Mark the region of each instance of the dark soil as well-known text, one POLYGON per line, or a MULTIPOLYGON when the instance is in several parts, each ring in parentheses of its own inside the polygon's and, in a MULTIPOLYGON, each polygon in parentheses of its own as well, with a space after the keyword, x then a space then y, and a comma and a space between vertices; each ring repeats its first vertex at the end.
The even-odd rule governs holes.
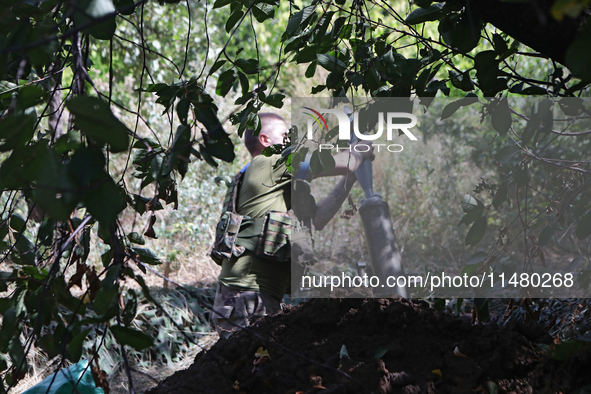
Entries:
POLYGON ((303 393, 308 394, 389 393, 573 393, 590 382, 591 355, 584 353, 563 362, 552 360, 540 344, 552 345, 552 339, 538 326, 519 325, 510 330, 494 325, 475 325, 453 316, 438 313, 418 301, 375 299, 317 299, 258 321, 251 330, 238 333, 226 340, 221 340, 208 352, 199 354, 192 366, 171 376, 152 389, 149 394, 179 393, 303 393), (260 347, 268 351, 270 359, 255 356, 260 347))

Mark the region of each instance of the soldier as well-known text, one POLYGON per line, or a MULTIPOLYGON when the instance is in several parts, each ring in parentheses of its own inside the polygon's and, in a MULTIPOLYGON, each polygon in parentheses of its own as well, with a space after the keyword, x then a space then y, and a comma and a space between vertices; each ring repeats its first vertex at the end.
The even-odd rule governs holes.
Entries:
MULTIPOLYGON (((288 212, 291 208, 292 177, 284 165, 274 166, 281 155, 267 157, 261 154, 264 148, 284 142, 288 129, 283 118, 274 113, 260 113, 261 131, 256 137, 251 129, 245 132, 245 145, 252 157, 251 161, 236 177, 226 196, 222 218, 216 231, 216 241, 213 248, 212 256, 222 267, 218 280, 213 317, 218 334, 225 338, 241 327, 246 327, 251 319, 274 313, 280 309, 280 303, 290 284, 291 271, 289 245, 290 221, 288 212)), ((312 197, 302 205, 312 206, 313 224, 316 229, 322 229, 335 214, 346 198, 355 181, 354 172, 366 158, 373 158, 373 151, 367 152, 342 152, 334 156, 336 164, 334 170, 321 176, 346 175, 326 198, 316 205, 312 197)))

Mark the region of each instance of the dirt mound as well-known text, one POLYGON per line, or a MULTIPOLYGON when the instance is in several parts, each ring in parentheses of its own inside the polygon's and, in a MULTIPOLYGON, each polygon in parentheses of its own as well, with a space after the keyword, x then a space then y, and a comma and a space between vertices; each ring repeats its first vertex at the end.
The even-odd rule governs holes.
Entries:
POLYGON ((494 325, 475 326, 455 317, 437 313, 421 302, 401 300, 369 299, 316 299, 257 322, 250 332, 244 331, 217 343, 209 352, 199 354, 191 368, 176 373, 151 390, 148 394, 221 393, 279 393, 334 394, 359 393, 539 393, 572 392, 590 382, 591 378, 587 373, 591 365, 591 357, 583 355, 565 362, 552 361, 538 344, 551 343, 551 339, 543 330, 521 325, 511 331, 494 325), (271 358, 261 356, 261 350, 266 350, 271 358))

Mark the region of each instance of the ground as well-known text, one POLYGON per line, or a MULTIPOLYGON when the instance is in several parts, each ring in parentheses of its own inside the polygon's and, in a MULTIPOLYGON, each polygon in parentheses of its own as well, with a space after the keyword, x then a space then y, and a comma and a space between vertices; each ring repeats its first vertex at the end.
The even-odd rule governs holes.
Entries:
POLYGON ((510 329, 493 324, 474 325, 468 320, 436 312, 421 301, 378 299, 316 299, 295 307, 290 307, 274 316, 259 320, 251 330, 241 332, 225 340, 220 340, 207 352, 200 353, 188 369, 177 372, 152 389, 148 394, 219 393, 302 393, 307 394, 390 393, 573 393, 591 383, 591 377, 587 373, 591 364, 591 355, 583 352, 565 362, 550 358, 553 341, 544 329, 534 325, 517 324, 510 329), (268 352, 269 358, 263 357, 264 351, 268 352))

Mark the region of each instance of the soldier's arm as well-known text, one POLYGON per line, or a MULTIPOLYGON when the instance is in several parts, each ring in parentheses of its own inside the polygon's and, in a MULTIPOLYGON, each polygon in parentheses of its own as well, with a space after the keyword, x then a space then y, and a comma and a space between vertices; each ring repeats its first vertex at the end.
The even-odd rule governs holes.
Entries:
POLYGON ((357 144, 351 145, 350 150, 340 152, 333 156, 335 162, 335 166, 333 170, 329 172, 323 172, 314 175, 314 178, 321 177, 332 176, 347 175, 357 170, 363 161, 367 159, 373 160, 375 156, 373 152, 374 149, 371 141, 363 141, 363 145, 368 146, 367 151, 358 151, 354 149, 357 144))
POLYGON ((331 172, 318 174, 314 177, 345 175, 337 184, 333 189, 330 194, 317 204, 317 212, 313 219, 314 228, 321 231, 327 223, 334 217, 347 197, 356 180, 354 173, 364 160, 368 159, 372 160, 375 158, 371 141, 364 141, 364 145, 368 145, 369 149, 360 152, 354 149, 354 145, 351 146, 351 151, 343 151, 334 156, 335 163, 335 167, 331 172))

